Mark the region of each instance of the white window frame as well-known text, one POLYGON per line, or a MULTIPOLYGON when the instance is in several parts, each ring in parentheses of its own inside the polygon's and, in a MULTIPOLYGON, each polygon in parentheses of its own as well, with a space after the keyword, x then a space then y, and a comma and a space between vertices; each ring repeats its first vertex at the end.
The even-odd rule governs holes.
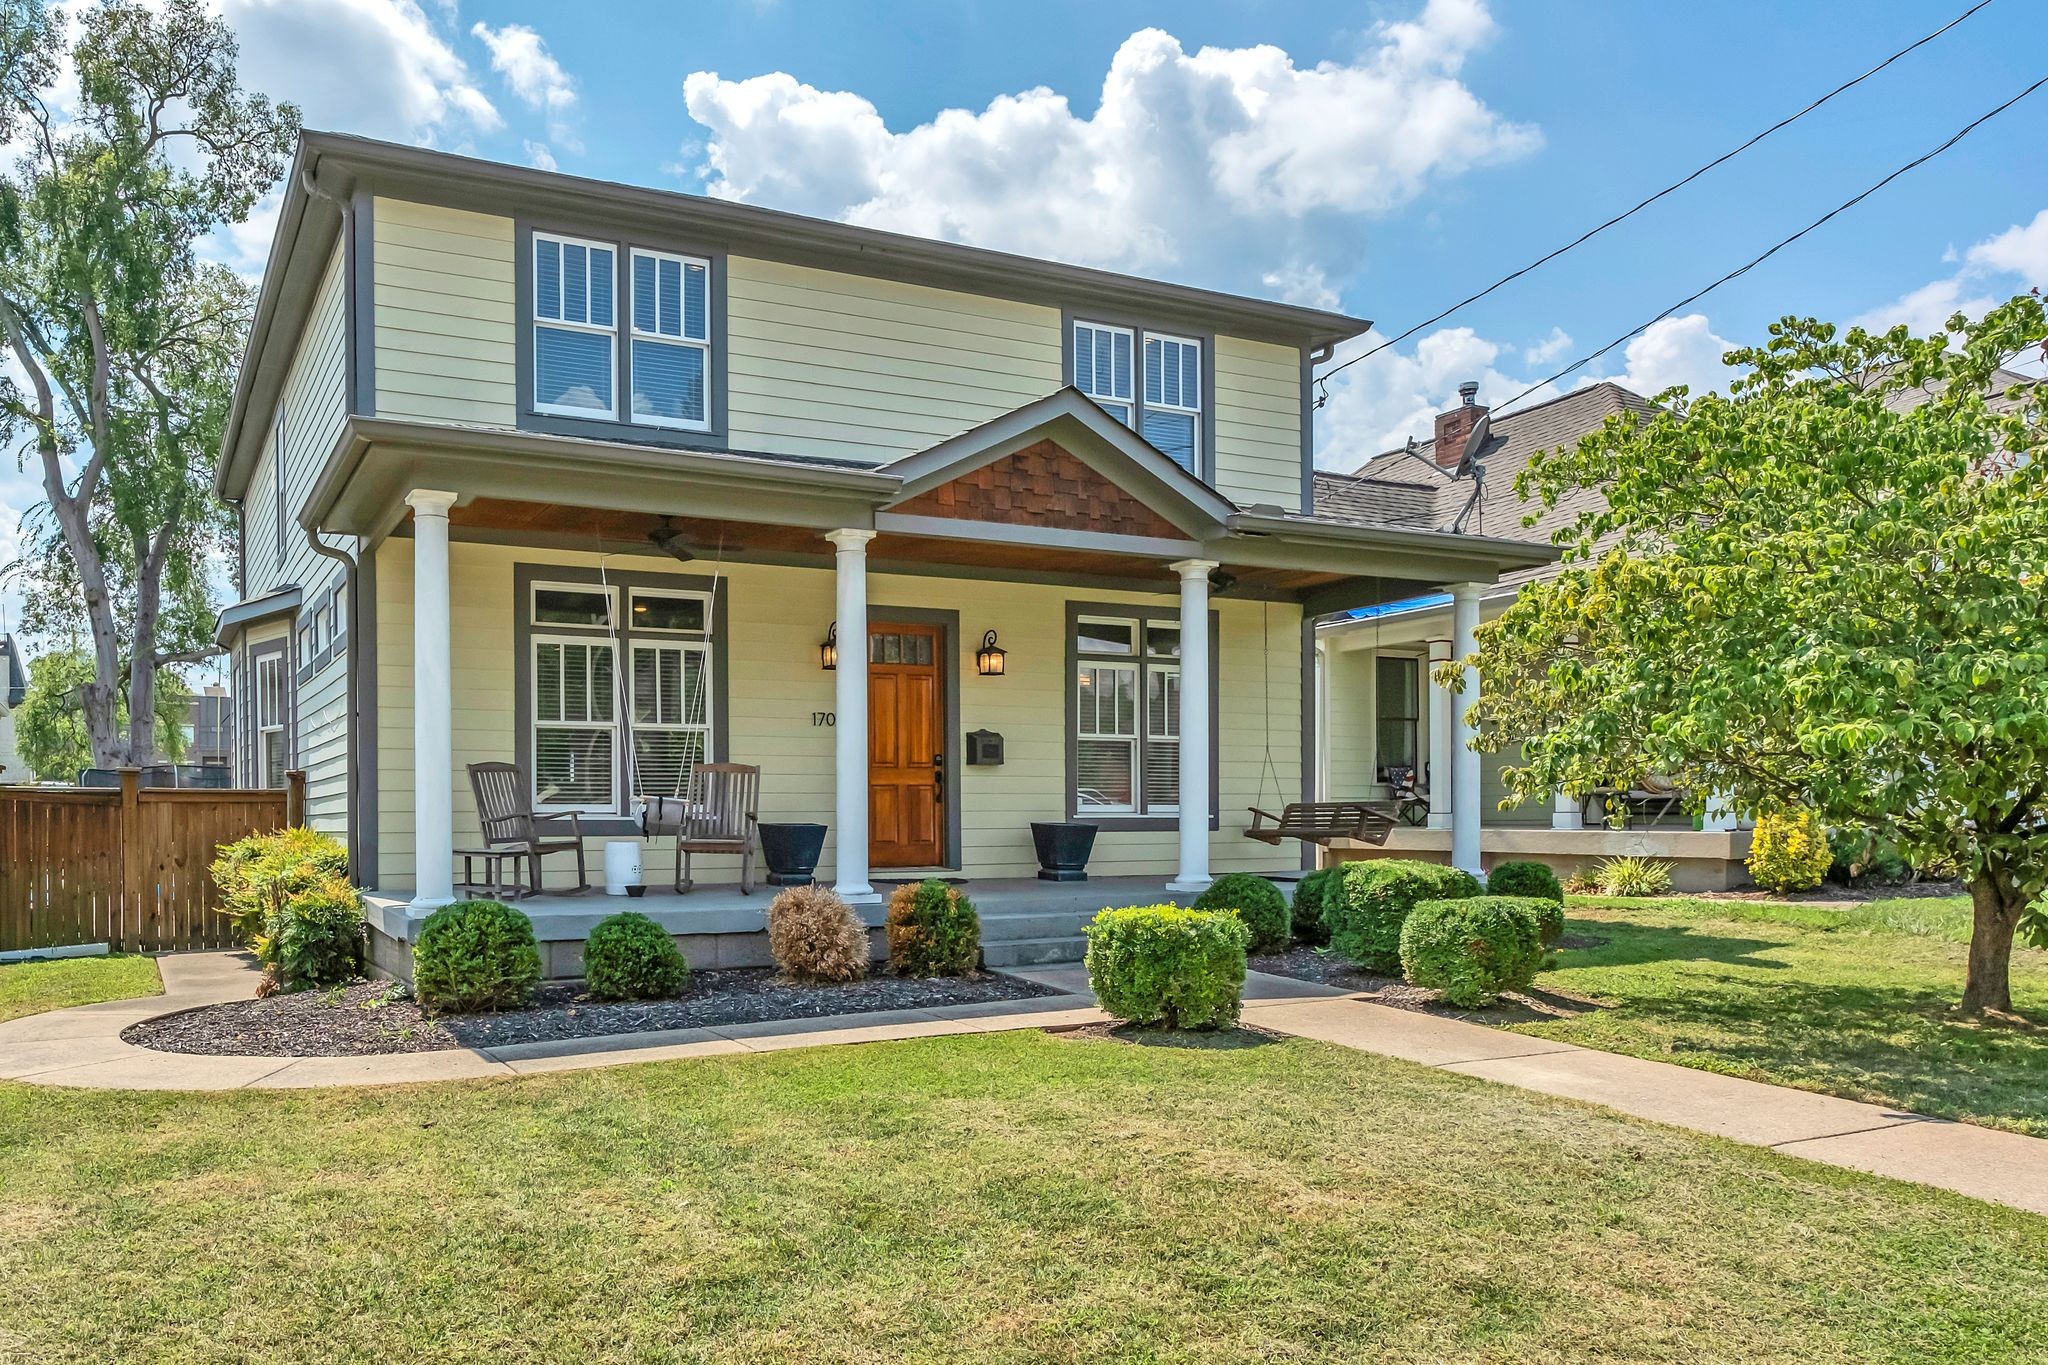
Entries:
POLYGON ((700 640, 708 642, 711 632, 713 604, 710 593, 696 590, 652 588, 635 586, 628 589, 627 598, 626 627, 631 634, 651 636, 664 640, 700 640), (632 616, 633 602, 642 598, 659 598, 673 600, 695 600, 701 605, 705 624, 703 629, 695 631, 666 627, 655 627, 638 624, 632 616))
POLYGON ((1114 324, 1077 319, 1073 322, 1069 342, 1069 367, 1075 379, 1076 387, 1080 389, 1078 362, 1081 336, 1084 330, 1124 336, 1129 341, 1131 348, 1130 391, 1120 395, 1114 392, 1114 376, 1112 371, 1110 386, 1106 389, 1098 385, 1079 390, 1099 405, 1118 404, 1128 409, 1128 416, 1120 419, 1134 430, 1138 427, 1140 407, 1138 397, 1142 384, 1143 357, 1140 341, 1134 329, 1114 324))
POLYGON ((283 773, 289 769, 290 757, 286 731, 289 712, 287 654, 284 650, 273 650, 256 656, 253 661, 256 729, 256 786, 270 788, 270 752, 273 741, 279 749, 278 770, 281 785, 283 773), (274 674, 274 694, 265 677, 266 671, 274 674))
POLYGON ((587 630, 606 631, 620 627, 618 587, 603 584, 554 581, 534 581, 529 586, 527 609, 528 625, 537 631, 552 632, 587 630), (586 625, 571 623, 541 621, 538 614, 538 596, 541 591, 555 591, 605 597, 607 620, 602 623, 586 625))
MULTIPOLYGON (((713 654, 709 638, 695 638, 680 632, 646 632, 651 638, 635 638, 628 641, 630 670, 626 744, 633 744, 641 734, 698 734, 700 761, 710 763, 715 729, 715 689, 712 683, 713 654), (698 677, 704 682, 703 721, 697 724, 687 720, 691 701, 686 693, 681 699, 681 714, 685 719, 674 722, 640 720, 638 655, 642 650, 659 654, 671 652, 680 656, 678 673, 679 687, 686 688, 690 675, 688 656, 693 653, 699 656, 698 677)), ((689 784, 685 781, 676 796, 687 795, 689 784)), ((641 764, 636 750, 632 765, 637 771, 641 764)), ((638 795, 669 795, 642 791, 638 795)), ((659 713, 658 695, 655 710, 659 713)))
POLYGON ((537 413, 595 420, 617 420, 622 397, 619 371, 618 318, 621 300, 618 284, 620 248, 616 243, 592 240, 556 233, 532 232, 529 250, 529 326, 532 330, 533 363, 531 381, 534 387, 528 397, 537 413), (538 255, 543 242, 609 252, 612 281, 612 323, 607 326, 589 322, 589 293, 587 280, 583 321, 542 317, 540 309, 538 255), (608 337, 607 356, 611 402, 610 412, 595 408, 543 403, 539 397, 540 367, 539 331, 545 327, 608 337))
POLYGON ((1078 653, 1088 658, 1135 659, 1142 657, 1144 652, 1144 623, 1141 618, 1096 614, 1087 614, 1075 617, 1076 643, 1078 653), (1079 648, 1082 629, 1090 625, 1110 625, 1129 626, 1132 631, 1132 648, 1127 651, 1079 648))
MULTIPOLYGON (((617 642, 608 634, 535 633, 529 637, 529 714, 526 720, 533 738, 533 762, 529 779, 534 809, 538 812, 573 812, 597 814, 616 814, 621 807, 620 788, 624 777, 621 749, 623 729, 621 722, 618 677, 619 660, 617 642), (593 651, 601 650, 612 656, 613 676, 610 693, 612 716, 610 722, 543 718, 538 658, 543 647, 583 646, 593 651), (608 733, 611 739, 611 800, 594 804, 547 801, 541 796, 538 734, 544 728, 608 733)), ((588 679, 590 696, 596 696, 594 676, 588 679)))
POLYGON ((1144 666, 1143 686, 1143 743, 1140 758, 1139 784, 1136 789, 1140 804, 1147 815, 1177 815, 1179 810, 1180 707, 1179 682, 1182 670, 1178 663, 1155 662, 1160 656, 1148 656, 1144 666), (1176 799, 1173 803, 1155 804, 1146 799, 1143 788, 1144 761, 1155 744, 1171 745, 1176 767, 1176 799), (1153 677, 1171 678, 1175 681, 1168 689, 1168 703, 1165 710, 1165 730, 1154 731, 1151 716, 1151 681, 1153 677))
POLYGON ((627 420, 631 423, 707 433, 713 426, 712 346, 711 341, 712 285, 711 263, 709 259, 636 247, 628 253, 627 285, 628 357, 628 383, 623 397, 627 420), (637 413, 633 405, 631 367, 632 343, 643 342, 699 351, 703 358, 704 418, 695 422, 637 413), (680 264, 686 273, 692 265, 703 270, 705 283, 704 336, 691 338, 685 331, 688 310, 680 297, 677 305, 684 310, 675 336, 659 331, 661 319, 658 280, 659 262, 670 261, 680 264), (644 331, 638 326, 637 273, 632 263, 644 257, 657 263, 656 331, 644 331))
MULTIPOLYGON (((1191 472, 1200 478, 1203 461, 1203 413, 1201 405, 1204 385, 1203 346, 1200 339, 1162 332, 1146 331, 1138 352, 1139 361, 1134 378, 1139 395, 1133 427, 1143 434, 1143 414, 1152 411, 1191 417, 1193 421, 1192 441, 1190 446, 1191 472), (1191 407, 1175 402, 1152 402, 1145 396, 1150 344, 1155 341, 1192 348, 1194 353, 1196 404, 1191 407)), ((1162 371, 1161 390, 1164 395, 1164 376, 1162 371)))
POLYGON ((1074 801, 1077 814, 1106 815, 1134 815, 1142 810, 1142 766, 1140 753, 1145 723, 1144 669, 1138 656, 1126 659, 1080 658, 1071 684, 1076 690, 1076 699, 1074 801), (1079 746, 1088 741, 1119 741, 1127 745, 1132 800, 1127 803, 1099 802, 1091 800, 1083 791, 1080 780, 1079 746), (1133 704, 1132 731, 1124 734, 1089 727, 1090 717, 1083 716, 1080 700, 1080 673, 1085 670, 1094 670, 1098 679, 1095 712, 1098 719, 1101 712, 1099 680, 1104 674, 1128 674, 1131 678, 1133 704))

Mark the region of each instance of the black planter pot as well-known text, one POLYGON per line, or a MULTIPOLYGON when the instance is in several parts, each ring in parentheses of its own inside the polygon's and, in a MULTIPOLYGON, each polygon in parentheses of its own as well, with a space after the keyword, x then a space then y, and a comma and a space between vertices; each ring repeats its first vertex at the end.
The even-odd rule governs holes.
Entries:
POLYGON ((1040 869, 1037 875, 1040 880, 1063 882, 1088 880, 1085 870, 1099 827, 1088 822, 1064 822, 1032 822, 1031 827, 1034 846, 1040 869))
POLYGON ((768 884, 778 886, 811 885, 827 832, 827 825, 812 823, 763 823, 758 826, 764 861, 768 869, 765 879, 768 884))

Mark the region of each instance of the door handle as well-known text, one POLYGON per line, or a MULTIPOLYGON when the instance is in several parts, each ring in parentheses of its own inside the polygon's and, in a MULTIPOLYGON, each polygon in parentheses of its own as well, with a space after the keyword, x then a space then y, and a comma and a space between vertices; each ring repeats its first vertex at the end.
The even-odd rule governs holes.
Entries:
POLYGON ((934 774, 934 796, 935 802, 942 802, 945 796, 946 776, 945 761, 943 752, 935 751, 932 759, 934 774))

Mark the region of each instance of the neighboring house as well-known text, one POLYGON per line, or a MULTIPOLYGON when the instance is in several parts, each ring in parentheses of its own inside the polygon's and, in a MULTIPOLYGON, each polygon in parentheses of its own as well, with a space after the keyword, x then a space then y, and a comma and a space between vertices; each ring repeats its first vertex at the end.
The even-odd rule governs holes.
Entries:
POLYGON ((21 761, 17 744, 15 711, 25 699, 28 682, 28 670, 19 645, 11 635, 0 635, 0 784, 32 782, 34 778, 21 761))
MULTIPOLYGON (((636 795, 673 795, 706 758, 760 766, 762 819, 828 824, 824 874, 850 899, 873 901, 872 876, 933 870, 976 879, 1032 876, 1031 822, 1077 818, 1101 826, 1091 869, 1197 889, 1214 871, 1295 861, 1243 836, 1248 805, 1274 808, 1314 788, 1314 713, 1302 681, 1315 617, 1530 567, 1553 553, 1525 542, 1356 523, 1315 512, 1306 401, 1312 363, 1367 326, 1363 320, 767 211, 346 137, 306 134, 293 167, 219 466, 218 491, 241 511, 241 599, 221 616, 240 711, 236 766, 248 781, 306 771, 310 821, 347 839, 380 936, 400 942, 452 890, 451 846, 480 840, 465 765, 512 760, 540 809, 578 812, 591 845, 635 835, 636 795), (1001 736, 1000 763, 967 763, 970 732, 1001 736), (984 640, 1007 652, 1000 676, 978 670, 984 640), (829 631, 840 662, 820 666, 829 631)), ((648 842, 646 881, 666 884, 668 848, 648 842)), ((734 880, 736 859, 703 859, 699 878, 734 880)), ((687 926, 690 899, 641 903, 687 926)))
POLYGON ((212 767, 231 767, 235 757, 235 732, 231 698, 227 689, 217 684, 210 684, 188 699, 182 724, 185 746, 181 763, 212 767))

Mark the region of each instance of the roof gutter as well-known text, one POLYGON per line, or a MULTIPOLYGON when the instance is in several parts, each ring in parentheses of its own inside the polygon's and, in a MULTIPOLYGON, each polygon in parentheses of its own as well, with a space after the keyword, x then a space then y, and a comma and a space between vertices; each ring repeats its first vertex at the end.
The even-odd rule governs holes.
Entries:
POLYGON ((1344 548, 1402 550, 1437 553, 1454 552, 1468 555, 1501 569, 1537 567, 1557 561, 1562 553, 1555 547, 1511 539, 1444 532, 1368 526, 1246 511, 1233 514, 1226 522, 1231 533, 1242 536, 1270 536, 1292 541, 1344 548))

